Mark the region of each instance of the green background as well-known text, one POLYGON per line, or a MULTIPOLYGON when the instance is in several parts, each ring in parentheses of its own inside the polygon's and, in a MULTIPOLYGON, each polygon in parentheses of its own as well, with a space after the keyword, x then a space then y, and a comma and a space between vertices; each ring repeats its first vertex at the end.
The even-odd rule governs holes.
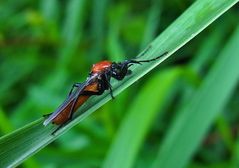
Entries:
MULTIPOLYGON (((150 165, 168 167, 173 167, 178 164, 184 165, 184 157, 180 158, 181 154, 189 155, 191 160, 186 166, 191 168, 204 167, 237 167, 239 163, 238 119, 239 111, 238 63, 239 43, 238 14, 238 5, 231 9, 195 38, 150 73, 102 107, 41 151, 23 163, 21 167, 80 167, 87 168, 104 166, 111 167, 146 167, 150 165), (168 157, 176 162, 167 163, 168 157)), ((158 0, 120 1, 100 0, 60 0, 43 0, 39 1, 27 0, 9 0, 0 3, 0 136, 4 135, 39 118, 44 114, 52 112, 65 98, 73 83, 85 80, 93 63, 106 59, 117 61, 133 58, 190 6, 195 1, 187 0, 173 0, 166 2, 158 0)))

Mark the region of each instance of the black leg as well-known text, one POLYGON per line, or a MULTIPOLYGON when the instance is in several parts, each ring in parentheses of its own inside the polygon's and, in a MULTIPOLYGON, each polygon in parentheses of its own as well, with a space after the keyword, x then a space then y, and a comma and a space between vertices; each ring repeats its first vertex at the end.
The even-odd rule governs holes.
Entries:
MULTIPOLYGON (((64 123, 58 126, 52 133, 52 135, 56 135, 54 134, 65 125, 71 121, 73 116, 74 110, 76 104, 78 99, 80 98, 78 97, 82 95, 86 96, 99 95, 101 95, 104 91, 105 89, 104 88, 100 88, 100 91, 95 92, 91 91, 85 91, 77 96, 74 100, 72 105, 70 111, 68 118, 68 120, 64 123)), ((48 117, 48 114, 47 115, 48 117)))
POLYGON ((73 115, 75 106, 76 106, 77 101, 79 97, 78 95, 73 102, 73 104, 72 104, 68 118, 68 120, 72 120, 73 115))
POLYGON ((58 127, 50 134, 55 135, 55 133, 65 125, 71 121, 72 119, 75 106, 78 99, 81 94, 78 94, 76 98, 75 98, 71 107, 70 112, 68 118, 66 122, 58 126, 58 127))
POLYGON ((59 130, 71 120, 69 120, 64 123, 58 126, 58 127, 50 134, 54 136, 57 131, 59 130))
POLYGON ((77 102, 79 98, 79 96, 83 95, 87 96, 96 95, 100 95, 103 93, 99 92, 87 91, 82 92, 84 93, 79 93, 74 100, 72 105, 70 111, 68 118, 68 121, 71 121, 73 116, 74 110, 77 102))
POLYGON ((116 99, 115 98, 113 94, 112 86, 110 84, 109 88, 110 90, 110 94, 112 98, 112 99, 116 99))
POLYGON ((55 134, 59 129, 63 127, 64 124, 62 124, 58 126, 51 134, 51 135, 55 136, 55 134))
MULTIPOLYGON (((71 121, 72 120, 73 112, 74 114, 74 109, 76 105, 78 99, 81 94, 82 93, 78 93, 78 94, 74 100, 72 105, 70 111, 68 118, 67 122, 68 121, 71 121)), ((70 96, 75 86, 76 87, 81 87, 82 83, 75 83, 72 87, 72 88, 69 95, 70 96)))
POLYGON ((113 96, 113 92, 112 87, 110 83, 108 75, 105 73, 105 75, 104 73, 105 77, 106 85, 107 83, 109 90, 110 88, 110 94, 113 100, 115 97, 113 96))
POLYGON ((68 95, 69 97, 71 95, 75 87, 79 87, 83 84, 81 83, 77 83, 73 84, 71 89, 68 95))
POLYGON ((68 120, 71 120, 73 115, 75 106, 76 106, 77 100, 78 100, 80 95, 82 95, 82 93, 78 93, 78 94, 74 100, 72 105, 70 111, 68 118, 68 120))
MULTIPOLYGON (((75 98, 71 107, 70 112, 68 118, 68 120, 64 123, 58 126, 58 127, 50 134, 55 135, 55 133, 65 125, 71 121, 72 119, 73 113, 75 106, 80 94, 78 94, 76 98, 75 98)), ((68 96, 70 96, 72 93, 75 87, 79 87, 83 84, 81 83, 77 83, 73 84, 73 85, 70 91, 68 96)), ((43 116, 48 116, 52 113, 48 114, 47 114, 43 116)))
POLYGON ((44 114, 43 116, 44 118, 48 118, 52 113, 47 113, 49 114, 44 114))

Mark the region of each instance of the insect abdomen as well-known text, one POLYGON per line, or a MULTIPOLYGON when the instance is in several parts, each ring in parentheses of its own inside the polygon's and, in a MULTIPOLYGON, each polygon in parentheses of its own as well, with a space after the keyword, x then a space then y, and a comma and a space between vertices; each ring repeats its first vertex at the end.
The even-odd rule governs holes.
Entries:
MULTIPOLYGON (((54 124, 59 125, 63 124, 67 121, 69 120, 69 116, 70 114, 71 108, 73 101, 72 101, 56 118, 51 122, 54 124)), ((74 113, 86 100, 87 102, 87 99, 91 96, 80 96, 77 101, 76 105, 73 111, 74 113)))

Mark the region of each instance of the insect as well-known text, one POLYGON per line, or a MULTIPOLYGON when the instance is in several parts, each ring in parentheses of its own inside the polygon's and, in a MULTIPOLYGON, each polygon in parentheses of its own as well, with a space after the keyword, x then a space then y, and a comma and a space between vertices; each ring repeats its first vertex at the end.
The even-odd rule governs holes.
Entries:
POLYGON ((109 90, 111 95, 112 99, 114 98, 113 93, 112 87, 110 83, 111 77, 119 81, 124 79, 128 75, 133 72, 129 69, 132 65, 137 64, 154 61, 167 54, 169 52, 165 52, 165 53, 155 58, 146 60, 126 60, 118 63, 109 61, 102 61, 95 64, 92 67, 88 77, 85 82, 81 83, 75 83, 70 91, 68 96, 64 102, 52 113, 45 115, 46 118, 43 124, 45 126, 51 123, 59 125, 57 129, 51 134, 53 134, 72 119, 74 112, 92 96, 95 95, 100 95, 104 93, 104 91, 109 90))

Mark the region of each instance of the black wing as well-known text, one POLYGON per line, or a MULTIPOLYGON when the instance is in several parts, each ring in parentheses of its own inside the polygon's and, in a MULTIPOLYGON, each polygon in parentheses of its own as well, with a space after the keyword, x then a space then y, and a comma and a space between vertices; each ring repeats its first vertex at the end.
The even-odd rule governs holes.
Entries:
POLYGON ((89 84, 93 82, 96 76, 93 76, 89 78, 83 83, 81 83, 81 85, 70 95, 68 97, 56 110, 56 111, 53 112, 43 123, 44 127, 45 126, 52 122, 52 120, 54 120, 68 105, 74 100, 78 97, 78 95, 82 93, 83 90, 84 92, 85 87, 89 85, 89 84))

